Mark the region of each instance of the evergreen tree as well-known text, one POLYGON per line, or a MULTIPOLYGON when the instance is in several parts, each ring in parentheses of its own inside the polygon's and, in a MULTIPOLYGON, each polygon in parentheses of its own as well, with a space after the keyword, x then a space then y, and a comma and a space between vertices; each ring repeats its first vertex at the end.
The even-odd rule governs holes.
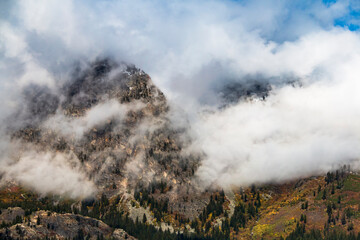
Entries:
POLYGON ((142 222, 145 224, 147 222, 147 218, 145 213, 143 214, 143 218, 142 222))
POLYGON ((326 195, 326 188, 324 188, 323 195, 322 194, 322 199, 325 200, 327 196, 326 195))

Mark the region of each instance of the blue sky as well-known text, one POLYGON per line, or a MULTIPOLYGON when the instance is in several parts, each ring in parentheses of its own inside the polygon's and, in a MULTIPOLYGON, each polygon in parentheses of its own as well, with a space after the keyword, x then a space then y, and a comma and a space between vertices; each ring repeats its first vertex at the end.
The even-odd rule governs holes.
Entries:
MULTIPOLYGON (((359 29, 360 25, 360 2, 358 1, 350 1, 348 6, 347 9, 348 10, 346 14, 345 15, 338 18, 334 19, 334 26, 338 26, 346 28, 350 30, 351 31, 355 31, 359 29)), ((333 4, 337 2, 336 0, 322 0, 325 4, 329 5, 333 4)))
MULTIPOLYGON (((331 26, 336 26, 343 27, 352 31, 358 30, 360 25, 360 1, 356 0, 291 0, 282 1, 282 0, 267 1, 255 0, 257 1, 239 0, 235 2, 245 6, 255 5, 259 10, 264 6, 268 5, 267 8, 272 9, 276 9, 279 5, 285 11, 279 14, 279 21, 282 21, 283 26, 290 27, 302 27, 300 26, 291 26, 292 18, 299 16, 301 20, 305 22, 309 18, 319 23, 323 28, 327 28, 331 26), (324 17, 322 14, 323 11, 329 10, 334 7, 338 10, 332 11, 332 18, 328 16, 324 17)), ((285 40, 286 36, 284 39, 277 39, 280 40, 285 40)), ((263 16, 259 16, 260 19, 263 16)))
POLYGON ((340 18, 335 19, 334 21, 334 25, 342 27, 347 28, 351 31, 355 31, 359 30, 360 25, 359 24, 360 14, 360 10, 358 9, 351 9, 350 7, 349 13, 346 15, 340 18))

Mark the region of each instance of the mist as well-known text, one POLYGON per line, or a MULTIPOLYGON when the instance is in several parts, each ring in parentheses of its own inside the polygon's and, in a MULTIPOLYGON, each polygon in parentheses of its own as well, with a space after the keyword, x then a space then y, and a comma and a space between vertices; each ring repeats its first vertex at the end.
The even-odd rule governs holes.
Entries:
POLYGON ((80 140, 84 135, 87 131, 97 126, 102 124, 107 121, 114 120, 118 121, 120 126, 126 115, 129 110, 135 111, 139 110, 142 105, 141 103, 136 103, 127 105, 121 104, 115 100, 109 100, 103 103, 100 103, 93 107, 84 114, 86 115, 76 118, 69 118, 58 112, 58 113, 46 120, 47 121, 43 124, 46 129, 50 129, 58 133, 62 136, 67 138, 71 138, 75 140, 80 140))
MULTIPOLYGON (((360 34, 356 31, 351 31, 345 26, 336 26, 333 22, 359 7, 352 1, 270 1, 90 1, 27 1, 1 2, 0 7, 8 10, 0 20, 0 79, 1 120, 5 119, 16 111, 23 102, 19 100, 24 89, 31 84, 43 86, 54 92, 71 77, 70 71, 75 65, 93 61, 100 56, 110 56, 116 60, 133 63, 151 76, 153 81, 165 94, 172 109, 182 109, 174 117, 169 116, 175 126, 185 125, 193 140, 186 151, 203 152, 204 158, 195 176, 205 186, 216 184, 222 187, 246 185, 257 183, 277 182, 324 173, 341 165, 350 163, 356 166, 360 153, 357 147, 360 140, 360 98, 358 92, 360 88, 360 34), (271 87, 265 98, 242 98, 228 104, 224 99, 223 88, 233 83, 242 84, 265 84, 271 87)), ((118 116, 125 109, 111 102, 98 106, 82 118, 71 121, 65 120, 58 114, 45 123, 66 136, 74 133, 79 139, 86 130, 99 123, 118 116), (104 114, 98 119, 99 111, 104 114)), ((20 177, 15 167, 8 175, 36 188, 42 192, 50 192, 54 190, 40 185, 38 180, 27 177, 20 177)), ((8 145, 8 137, 3 130, 1 141, 8 145)), ((50 165, 49 170, 55 173, 63 171, 50 165)), ((53 186, 61 188, 67 184, 60 183, 53 186)), ((24 157, 20 162, 33 160, 24 157)))
POLYGON ((47 194, 53 194, 78 199, 84 198, 92 196, 96 193, 96 189, 94 185, 81 170, 79 163, 75 156, 57 153, 47 152, 38 152, 31 150, 23 152, 19 157, 18 161, 1 165, 4 176, 2 177, 6 181, 16 181, 25 186, 38 192, 44 196, 47 194))

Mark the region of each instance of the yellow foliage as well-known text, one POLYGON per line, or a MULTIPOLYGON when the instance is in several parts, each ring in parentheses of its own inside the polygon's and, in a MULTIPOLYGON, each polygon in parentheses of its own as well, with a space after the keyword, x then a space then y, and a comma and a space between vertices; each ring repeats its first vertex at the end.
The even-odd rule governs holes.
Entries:
POLYGON ((255 226, 254 227, 252 230, 253 232, 253 236, 257 239, 261 237, 265 234, 269 232, 270 232, 273 227, 273 225, 267 224, 259 224, 255 226))
POLYGON ((212 217, 212 213, 211 212, 208 216, 207 220, 205 221, 211 221, 212 217))
POLYGON ((284 225, 287 227, 293 225, 294 223, 294 218, 290 218, 292 219, 285 221, 284 225))
POLYGON ((274 215, 278 214, 278 212, 274 210, 271 210, 269 213, 269 215, 274 215))

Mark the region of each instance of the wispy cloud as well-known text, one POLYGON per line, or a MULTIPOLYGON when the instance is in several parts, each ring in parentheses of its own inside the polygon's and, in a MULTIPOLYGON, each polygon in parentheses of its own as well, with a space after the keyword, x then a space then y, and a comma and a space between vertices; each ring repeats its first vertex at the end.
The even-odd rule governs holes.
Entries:
POLYGON ((18 96, 24 86, 36 83, 54 89, 69 78, 74 62, 90 61, 99 56, 112 56, 118 60, 132 62, 152 76, 154 82, 163 90, 172 103, 180 105, 189 117, 195 140, 192 147, 202 150, 206 156, 197 174, 205 183, 215 182, 224 185, 281 180, 323 172, 341 163, 351 161, 359 157, 356 147, 359 143, 360 133, 356 123, 360 120, 358 92, 359 88, 360 40, 359 33, 338 26, 337 21, 350 15, 357 6, 354 1, 264 1, 124 1, 25 1, 5 2, 1 5, 10 10, 0 21, 0 94, 2 118, 7 115, 20 104, 18 96), (273 89, 266 101, 242 101, 222 109, 219 89, 231 82, 243 83, 250 80, 261 81, 265 80, 273 89), (297 80, 302 87, 290 87, 286 83, 297 80))

